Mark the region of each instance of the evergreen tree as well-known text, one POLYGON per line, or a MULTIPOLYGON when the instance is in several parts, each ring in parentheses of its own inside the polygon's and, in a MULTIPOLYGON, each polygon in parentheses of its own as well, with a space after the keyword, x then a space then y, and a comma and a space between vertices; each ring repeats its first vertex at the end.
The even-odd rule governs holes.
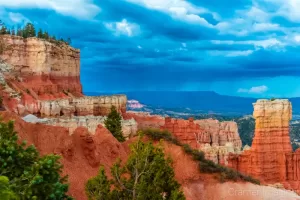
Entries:
POLYGON ((122 133, 122 126, 121 122, 122 118, 120 114, 117 111, 115 106, 112 106, 109 114, 104 122, 105 126, 113 135, 117 140, 121 142, 125 141, 125 139, 122 133))
POLYGON ((70 45, 71 43, 71 39, 69 37, 67 40, 67 44, 70 45))
POLYGON ((31 23, 27 23, 23 31, 23 37, 25 38, 32 37, 36 37, 36 31, 34 25, 31 23))
POLYGON ((97 176, 92 178, 86 183, 85 190, 89 200, 109 200, 110 187, 110 183, 105 174, 105 171, 103 167, 101 166, 100 168, 97 176))
POLYGON ((10 187, 9 180, 8 178, 4 176, 0 176, 0 194, 1 200, 17 200, 19 199, 16 194, 12 191, 10 187))
POLYGON ((47 31, 46 30, 43 34, 43 38, 47 40, 49 40, 49 35, 47 31))
POLYGON ((2 35, 7 34, 7 29, 5 25, 2 25, 0 31, 1 36, 2 35))
POLYGON ((11 31, 11 35, 16 35, 15 28, 16 27, 12 27, 11 31))
POLYGON ((40 28, 37 35, 38 38, 44 38, 43 35, 44 37, 42 30, 40 28))
POLYGON ((156 147, 150 142, 143 142, 140 137, 137 142, 134 143, 130 146, 131 150, 130 156, 124 167, 121 167, 119 160, 111 169, 112 180, 108 181, 103 169, 100 169, 99 173, 96 177, 89 180, 86 185, 86 193, 89 199, 90 200, 113 200, 117 199, 128 200, 150 200, 154 199, 159 200, 184 200, 185 198, 180 188, 179 182, 175 181, 173 168, 171 166, 171 159, 166 159, 162 147, 156 147))
POLYGON ((17 31, 16 35, 22 37, 23 36, 23 32, 21 28, 19 26, 17 27, 17 31))
POLYGON ((61 199, 59 200, 68 199, 72 199, 66 193, 68 189, 68 184, 65 183, 67 177, 60 177, 62 166, 59 160, 60 157, 56 155, 52 155, 40 156, 34 145, 26 146, 26 142, 18 143, 18 138, 17 134, 14 130, 13 122, 5 123, 0 121, 0 174, 7 177, 11 182, 10 188, 21 200, 30 199, 37 199, 50 200, 61 199))

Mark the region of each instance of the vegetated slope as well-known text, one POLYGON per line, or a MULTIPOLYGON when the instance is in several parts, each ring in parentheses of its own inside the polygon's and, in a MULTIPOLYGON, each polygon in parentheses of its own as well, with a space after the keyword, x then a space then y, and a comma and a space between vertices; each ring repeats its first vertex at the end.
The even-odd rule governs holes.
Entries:
MULTIPOLYGON (((38 148, 42 155, 52 153, 60 154, 63 156, 61 160, 64 166, 63 173, 69 175, 70 188, 69 193, 78 200, 85 200, 84 185, 89 178, 95 176, 99 169, 99 165, 103 165, 108 173, 109 168, 119 156, 122 160, 126 160, 129 152, 128 146, 135 138, 124 143, 120 143, 104 128, 99 128, 96 134, 92 137, 86 137, 86 129, 82 128, 78 128, 72 136, 69 136, 67 129, 62 127, 49 126, 41 124, 31 124, 23 121, 18 116, 8 112, 1 112, 0 115, 5 121, 15 119, 15 129, 19 134, 20 140, 27 140, 29 144, 33 144, 38 148), (87 143, 82 143, 83 140, 87 143)), ((229 182, 220 184, 218 179, 214 177, 216 175, 201 173, 199 172, 198 163, 193 160, 191 156, 186 154, 181 147, 165 142, 162 143, 165 148, 165 153, 173 158, 173 165, 176 178, 182 187, 187 200, 219 200, 226 196, 231 195, 229 199, 238 199, 257 200, 257 196, 249 196, 249 194, 228 194, 226 189, 233 188, 233 192, 238 189, 241 190, 253 189, 253 188, 272 199, 276 199, 276 195, 278 191, 284 194, 285 200, 296 199, 294 194, 268 187, 268 191, 261 186, 257 186, 250 183, 239 182, 233 183, 229 182)))

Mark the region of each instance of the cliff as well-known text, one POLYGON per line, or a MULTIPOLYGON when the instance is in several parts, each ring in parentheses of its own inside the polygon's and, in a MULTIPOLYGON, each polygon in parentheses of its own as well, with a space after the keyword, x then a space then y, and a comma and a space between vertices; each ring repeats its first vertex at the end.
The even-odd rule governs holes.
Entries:
MULTIPOLYGON (((77 128, 71 136, 67 128, 56 126, 50 126, 42 124, 35 124, 27 123, 19 118, 17 115, 9 112, 0 112, 1 117, 5 120, 15 120, 15 129, 18 133, 20 140, 27 140, 29 145, 34 144, 42 155, 53 153, 58 154, 62 156, 61 161, 63 165, 63 175, 68 175, 68 179, 70 183, 69 194, 77 199, 86 200, 87 198, 84 192, 84 187, 87 180, 92 177, 97 175, 100 165, 104 166, 108 176, 111 177, 110 168, 118 157, 124 161, 128 158, 129 150, 128 145, 136 140, 130 140, 124 143, 119 143, 112 135, 109 131, 100 125, 96 129, 95 135, 91 135, 88 130, 82 127, 77 128)), ((165 142, 162 143, 166 155, 168 155, 172 158, 175 177, 181 185, 187 200, 218 200, 228 198, 234 200, 243 199, 247 200, 268 199, 278 199, 292 200, 299 199, 296 194, 286 191, 277 189, 272 187, 255 185, 241 182, 233 183, 229 182, 221 184, 214 178, 215 174, 199 174, 198 163, 194 162, 192 158, 184 153, 180 147, 165 142), (254 191, 254 193, 249 193, 249 191, 254 191)))
MULTIPOLYGON (((64 127, 68 129, 70 135, 74 134, 75 130, 80 127, 84 127, 93 135, 95 134, 98 126, 99 125, 105 126, 104 122, 107 117, 105 116, 95 116, 91 115, 85 116, 60 117, 50 118, 37 118, 36 116, 32 115, 28 115, 23 118, 24 121, 31 123, 39 123, 60 127, 64 127)), ((122 130, 123 136, 127 139, 136 136, 137 132, 137 123, 134 119, 130 119, 126 120, 122 119, 121 124, 122 122, 122 130)))
POLYGON ((25 39, 17 36, 5 35, 1 35, 0 39, 4 45, 3 51, 0 56, 2 60, 12 66, 12 69, 15 75, 20 76, 17 78, 22 79, 22 85, 27 89, 31 89, 39 95, 47 93, 56 93, 66 91, 76 94, 81 94, 82 88, 80 81, 80 51, 65 44, 54 44, 44 40, 36 38, 29 38, 25 39))
POLYGON ((234 122, 218 122, 220 121, 210 119, 206 120, 198 120, 194 121, 192 117, 188 120, 179 119, 165 118, 165 124, 160 128, 163 130, 167 130, 172 133, 181 141, 189 145, 193 148, 201 150, 205 153, 206 158, 220 164, 227 165, 228 163, 228 153, 239 153, 241 149, 242 145, 238 132, 237 124, 234 122))
POLYGON ((292 117, 292 105, 288 100, 282 99, 278 99, 273 101, 267 100, 259 100, 253 104, 254 108, 253 115, 256 121, 255 128, 255 134, 253 140, 252 146, 250 149, 246 150, 240 155, 230 155, 229 162, 229 166, 257 178, 266 183, 282 183, 287 188, 299 192, 300 187, 299 183, 300 177, 300 166, 298 163, 299 154, 300 150, 293 153, 292 150, 289 133, 289 123, 292 117))
POLYGON ((82 87, 80 81, 80 51, 62 43, 51 43, 42 39, 34 38, 29 38, 25 39, 17 36, 5 35, 0 35, 0 39, 3 51, 0 54, 0 83, 1 81, 0 92, 4 102, 4 107, 8 110, 12 111, 20 115, 33 114, 53 117, 54 116, 68 116, 103 115, 107 115, 110 111, 111 106, 116 106, 119 112, 125 112, 127 99, 125 95, 102 96, 96 97, 87 97, 82 95, 82 87))

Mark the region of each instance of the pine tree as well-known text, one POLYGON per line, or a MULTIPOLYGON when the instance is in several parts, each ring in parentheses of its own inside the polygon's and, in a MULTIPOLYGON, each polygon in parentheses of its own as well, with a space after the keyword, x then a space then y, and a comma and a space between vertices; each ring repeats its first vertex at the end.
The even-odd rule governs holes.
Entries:
POLYGON ((16 35, 22 37, 23 33, 22 29, 18 26, 17 28, 17 32, 16 35))
POLYGON ((171 159, 166 159, 162 147, 156 147, 150 142, 143 142, 140 137, 137 142, 134 143, 130 146, 131 150, 130 156, 124 167, 121 167, 120 160, 111 168, 112 180, 108 181, 103 169, 100 169, 99 173, 96 177, 89 180, 86 185, 86 193, 89 199, 90 200, 113 200, 117 199, 128 200, 150 200, 154 199, 163 200, 184 200, 185 198, 180 188, 179 184, 175 179, 174 169, 171 166, 171 159))
POLYGON ((0 176, 0 194, 1 200, 17 200, 18 198, 16 194, 12 191, 10 187, 9 180, 8 178, 4 176, 0 176))
POLYGON ((12 27, 11 31, 11 35, 16 35, 15 28, 16 27, 12 27))
POLYGON ((46 30, 43 34, 43 38, 47 40, 49 40, 49 35, 47 31, 46 30))
POLYGON ((8 34, 7 33, 7 29, 5 25, 2 25, 1 29, 0 30, 0 35, 8 34))
POLYGON ((106 177, 104 168, 101 166, 100 168, 97 176, 90 179, 88 181, 86 184, 85 189, 87 195, 89 200, 95 200, 93 199, 100 200, 107 200, 109 199, 110 187, 110 182, 109 182, 107 177, 106 177))
POLYGON ((43 38, 43 33, 41 29, 39 29, 37 36, 39 38, 43 38))
POLYGON ((69 37, 67 40, 67 44, 70 45, 71 43, 71 39, 69 37))
POLYGON ((27 23, 23 31, 23 36, 24 38, 31 37, 36 37, 36 31, 34 25, 31 23, 27 23))
POLYGON ((27 147, 26 142, 18 143, 18 138, 17 134, 14 130, 13 122, 5 123, 0 121, 0 174, 7 177, 12 183, 10 187, 15 194, 22 199, 41 199, 45 200, 64 199, 72 199, 67 194, 68 188, 68 184, 66 184, 66 177, 59 177, 62 170, 62 166, 59 161, 60 157, 56 155, 49 155, 41 156, 33 145, 27 147))
POLYGON ((113 135, 117 140, 121 142, 125 141, 125 139, 122 133, 122 126, 121 122, 122 118, 120 114, 117 111, 115 106, 112 106, 109 114, 104 122, 105 126, 113 135))

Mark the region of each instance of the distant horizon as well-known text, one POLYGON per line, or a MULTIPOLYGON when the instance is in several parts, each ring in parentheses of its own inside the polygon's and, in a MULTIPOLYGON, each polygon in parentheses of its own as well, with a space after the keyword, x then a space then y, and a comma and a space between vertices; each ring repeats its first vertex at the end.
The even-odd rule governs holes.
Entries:
POLYGON ((154 91, 148 90, 137 90, 133 91, 133 90, 131 91, 112 91, 114 92, 100 91, 95 92, 93 91, 83 91, 84 94, 93 94, 91 93, 98 94, 124 94, 128 93, 145 92, 207 92, 214 93, 218 95, 224 96, 237 97, 253 99, 272 99, 270 98, 283 99, 300 98, 300 96, 290 97, 272 97, 274 96, 266 97, 257 97, 247 96, 235 95, 221 94, 217 92, 213 91, 197 90, 199 91, 168 91, 158 90, 154 91))

